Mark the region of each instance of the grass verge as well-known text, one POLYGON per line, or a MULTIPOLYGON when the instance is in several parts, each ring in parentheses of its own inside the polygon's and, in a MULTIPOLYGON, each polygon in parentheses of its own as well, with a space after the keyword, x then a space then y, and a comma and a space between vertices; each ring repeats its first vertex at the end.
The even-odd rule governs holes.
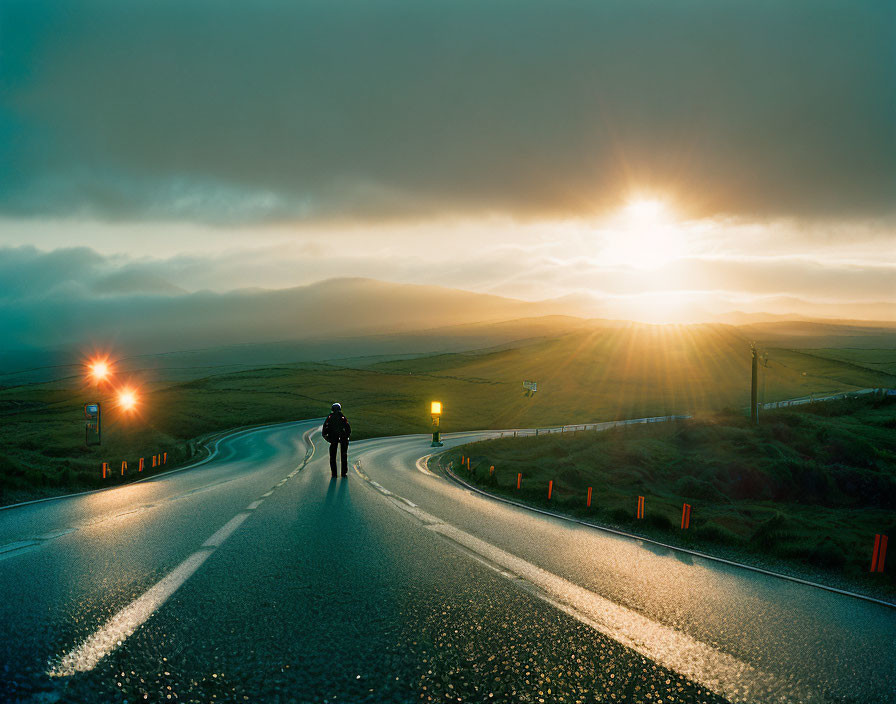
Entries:
POLYGON ((491 492, 531 505, 687 548, 740 559, 807 578, 824 575, 826 581, 896 597, 895 557, 891 552, 884 574, 868 573, 875 533, 896 537, 896 398, 848 399, 765 413, 762 426, 754 427, 738 412, 723 412, 670 423, 621 427, 617 429, 490 440, 461 446, 438 457, 462 478, 491 492), (692 505, 689 530, 681 530, 682 504, 692 505), (638 496, 645 496, 645 517, 636 519, 638 496), (470 470, 461 469, 460 456, 470 457, 470 470), (586 506, 588 487, 592 487, 592 506, 586 506), (551 499, 547 498, 549 481, 554 481, 551 499), (521 473, 521 489, 515 488, 521 473))

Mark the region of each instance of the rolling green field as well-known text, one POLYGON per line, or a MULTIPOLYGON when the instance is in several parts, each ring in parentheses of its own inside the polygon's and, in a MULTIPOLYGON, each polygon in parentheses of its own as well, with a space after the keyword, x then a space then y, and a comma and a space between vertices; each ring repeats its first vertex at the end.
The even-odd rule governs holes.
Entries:
POLYGON ((699 550, 750 555, 761 560, 819 569, 896 591, 893 569, 883 574, 868 575, 875 533, 896 536, 896 398, 867 396, 767 412, 757 428, 742 413, 722 412, 674 422, 627 426, 600 432, 591 431, 483 441, 456 448, 438 458, 461 477, 514 499, 699 550), (681 530, 682 504, 692 505, 690 529, 681 530), (637 497, 645 496, 645 517, 636 519, 637 497), (461 467, 461 454, 470 457, 470 472, 461 467), (592 487, 592 507, 586 507, 587 487, 592 487), (553 496, 547 500, 548 482, 553 480, 553 496), (522 489, 516 490, 517 475, 522 474, 522 489))
MULTIPOLYGON (((170 467, 187 460, 196 451, 191 439, 237 426, 324 416, 335 399, 343 403, 357 438, 429 431, 428 403, 435 398, 444 404, 443 430, 524 427, 747 407, 749 402, 750 344, 733 327, 720 325, 662 326, 624 324, 475 352, 437 355, 366 365, 362 367, 308 363, 268 366, 185 381, 163 378, 158 371, 132 374, 130 380, 142 389, 139 411, 131 416, 113 407, 111 391, 72 383, 72 379, 0 389, 0 485, 5 504, 34 496, 102 485, 100 466, 106 460, 117 474, 122 459, 133 468, 138 458, 168 451, 170 467), (104 436, 101 448, 84 446, 83 404, 89 401, 104 402, 104 436), (522 380, 537 380, 538 392, 525 396, 522 380)), ((896 387, 896 376, 852 361, 825 358, 802 351, 771 349, 760 387, 766 400, 881 386, 896 387)), ((865 351, 867 363, 874 363, 876 350, 865 351)))

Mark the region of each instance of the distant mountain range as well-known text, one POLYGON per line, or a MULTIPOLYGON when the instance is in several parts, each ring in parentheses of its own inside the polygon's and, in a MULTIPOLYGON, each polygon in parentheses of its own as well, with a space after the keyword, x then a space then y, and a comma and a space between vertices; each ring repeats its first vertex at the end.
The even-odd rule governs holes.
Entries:
MULTIPOLYGON (((587 296, 535 302, 433 286, 398 284, 351 277, 282 290, 239 290, 227 293, 197 292, 42 300, 12 310, 0 304, 0 327, 8 332, 0 344, 0 385, 62 377, 76 373, 78 363, 94 352, 108 353, 136 368, 181 369, 189 376, 204 368, 324 360, 369 360, 483 348, 561 334, 585 327, 619 327, 631 322, 594 319, 595 301, 587 296)), ((733 312, 719 321, 744 323, 743 336, 799 346, 892 346, 896 322, 795 321, 784 316, 733 312)))

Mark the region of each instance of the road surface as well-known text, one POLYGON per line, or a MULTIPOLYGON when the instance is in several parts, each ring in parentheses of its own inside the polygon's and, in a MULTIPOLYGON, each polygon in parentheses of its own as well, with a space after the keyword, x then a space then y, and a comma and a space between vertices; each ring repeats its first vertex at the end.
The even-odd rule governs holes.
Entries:
MULTIPOLYGON (((369 440, 351 444, 352 473, 332 481, 315 420, 240 432, 221 441, 216 458, 202 466, 111 490, 0 511, 0 656, 2 701, 356 702, 485 701, 556 702, 896 702, 896 609, 689 556, 487 499, 428 471, 421 459, 431 452, 428 435, 369 440)), ((447 447, 494 433, 460 433, 444 437, 447 447)))

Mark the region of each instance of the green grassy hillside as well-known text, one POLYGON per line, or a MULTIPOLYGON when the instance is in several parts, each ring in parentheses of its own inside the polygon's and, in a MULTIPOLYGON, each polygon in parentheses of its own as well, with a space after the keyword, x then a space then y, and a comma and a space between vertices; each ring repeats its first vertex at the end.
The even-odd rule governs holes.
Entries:
MULTIPOLYGON (((138 413, 129 417, 113 407, 110 394, 91 387, 71 388, 71 384, 23 385, 0 390, 0 484, 7 502, 27 495, 98 484, 100 462, 121 463, 167 450, 172 464, 190 457, 189 439, 240 425, 323 416, 335 399, 343 402, 359 438, 429 430, 428 403, 435 398, 444 402, 443 429, 447 432, 464 429, 531 426, 746 407, 749 397, 749 346, 736 329, 725 326, 667 326, 623 325, 559 336, 522 345, 462 354, 446 354, 354 368, 314 363, 269 366, 178 383, 166 382, 149 374, 132 378, 144 391, 138 413), (96 400, 104 403, 104 444, 100 449, 83 447, 83 403, 96 400), (537 380, 539 391, 532 397, 524 395, 522 380, 537 380)), ((896 387, 896 378, 850 361, 824 359, 801 352, 772 350, 763 383, 765 400, 883 385, 896 387)))
MULTIPOLYGON (((608 419, 693 412, 726 407, 743 407, 749 405, 750 354, 748 341, 735 328, 720 325, 656 326, 632 324, 622 327, 569 334, 524 347, 483 354, 454 354, 384 363, 370 368, 383 372, 429 376, 441 380, 466 380, 488 382, 512 390, 504 403, 493 408, 498 426, 511 427, 540 423, 555 424, 587 419, 608 419), (538 381, 538 392, 531 398, 522 396, 522 380, 538 381)), ((761 400, 771 401, 820 393, 893 385, 896 378, 885 370, 875 370, 850 361, 832 360, 803 351, 768 348, 768 366, 761 367, 761 400)), ((884 350, 864 350, 866 359, 887 358, 884 350)))
MULTIPOLYGON (((854 577, 866 578, 875 533, 896 536, 896 398, 864 397, 767 412, 760 427, 751 426, 743 414, 715 413, 684 421, 628 426, 601 432, 558 433, 536 437, 497 439, 456 448, 443 457, 457 473, 495 491, 524 501, 701 550, 725 549, 793 562, 854 577), (691 529, 681 531, 682 503, 692 505, 691 529), (636 518, 637 496, 645 496, 645 519, 636 518), (472 456, 470 472, 460 467, 460 455, 472 456), (593 487, 592 508, 586 507, 587 487, 593 487), (551 501, 546 496, 550 480, 554 481, 551 501), (522 490, 516 490, 517 474, 522 473, 522 490)), ((870 578, 894 586, 893 570, 870 578)))

